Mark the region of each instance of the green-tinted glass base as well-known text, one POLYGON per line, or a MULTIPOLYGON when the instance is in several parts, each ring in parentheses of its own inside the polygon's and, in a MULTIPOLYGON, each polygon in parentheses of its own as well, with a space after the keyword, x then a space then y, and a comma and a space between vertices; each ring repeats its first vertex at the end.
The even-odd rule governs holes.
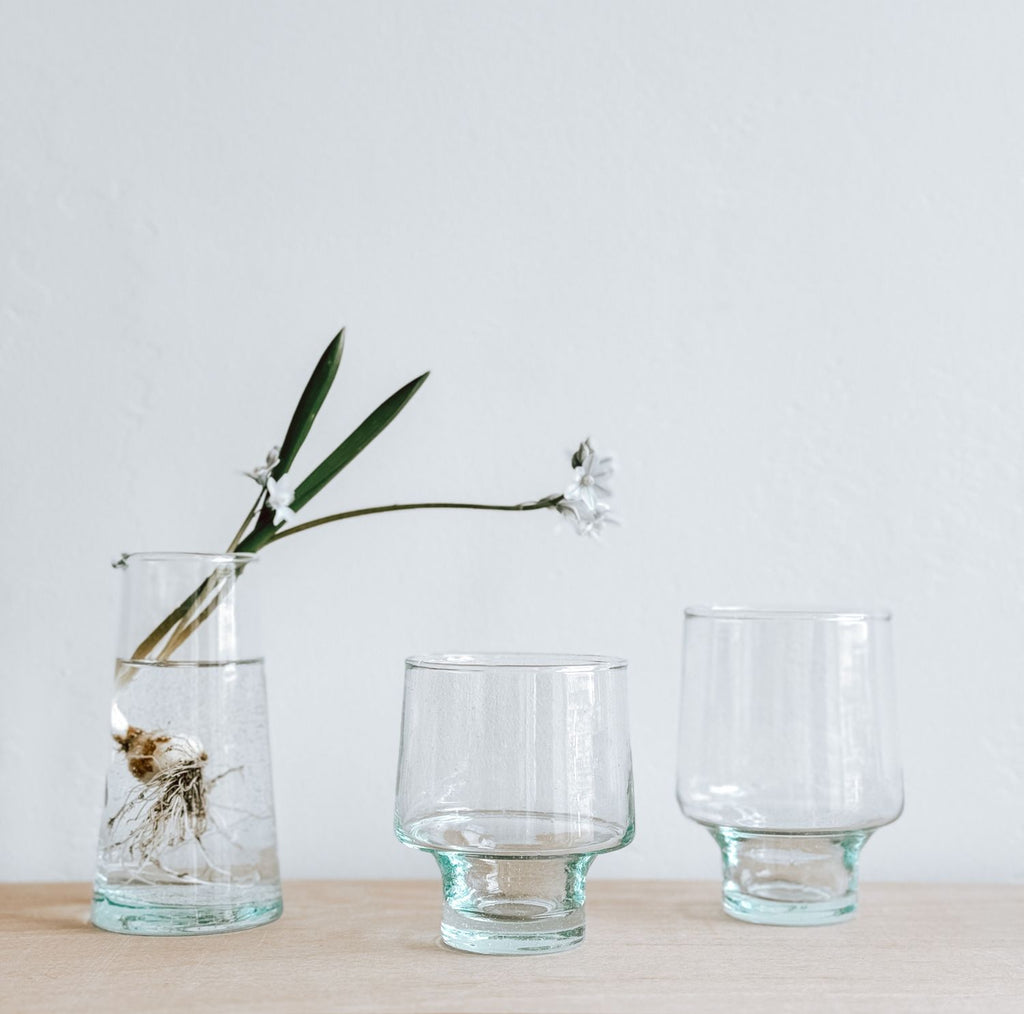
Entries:
POLYGON ((737 892, 723 890, 723 909, 730 916, 745 921, 765 925, 810 926, 826 925, 846 921, 854 917, 857 905, 857 893, 850 893, 839 898, 822 901, 796 901, 784 902, 755 897, 737 892))
POLYGON ((818 926, 846 921, 854 916, 857 906, 857 864, 861 848, 872 832, 860 830, 827 835, 808 833, 758 833, 720 827, 710 828, 723 853, 723 907, 726 913, 738 919, 759 924, 799 926, 818 926))
POLYGON ((100 929, 124 934, 158 936, 176 936, 210 934, 244 930, 272 922, 281 916, 283 908, 279 887, 268 887, 223 895, 222 900, 190 898, 188 890, 183 890, 180 902, 169 901, 168 896, 174 894, 165 887, 129 887, 95 889, 90 921, 100 929))
POLYGON ((569 949, 583 942, 585 931, 585 916, 583 907, 569 913, 524 916, 522 906, 513 906, 519 914, 467 914, 445 904, 442 917, 441 934, 444 943, 456 949, 484 954, 507 955, 549 953, 569 949))
POLYGON ((574 947, 583 942, 585 931, 585 875, 593 859, 591 855, 555 857, 515 858, 477 856, 462 853, 434 852, 442 874, 444 897, 441 932, 444 943, 459 950, 496 955, 519 955, 558 952, 574 947))

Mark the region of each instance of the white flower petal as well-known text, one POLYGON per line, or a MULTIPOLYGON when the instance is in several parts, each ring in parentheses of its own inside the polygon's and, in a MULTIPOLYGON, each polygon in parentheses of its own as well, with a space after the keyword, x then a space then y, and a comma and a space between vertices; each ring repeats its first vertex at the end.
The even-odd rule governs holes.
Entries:
POLYGON ((274 507, 274 524, 280 524, 294 521, 296 517, 296 512, 287 506, 282 505, 274 507))
POLYGON ((574 467, 574 479, 567 487, 562 499, 554 505, 555 509, 572 524, 580 535, 598 537, 607 524, 621 524, 604 500, 611 496, 609 481, 615 470, 615 459, 611 456, 598 456, 588 439, 581 444, 572 460, 581 462, 574 467))
POLYGON ((268 494, 267 501, 268 506, 275 510, 288 507, 295 498, 295 493, 292 488, 290 476, 286 474, 278 479, 269 478, 267 482, 267 490, 268 494))

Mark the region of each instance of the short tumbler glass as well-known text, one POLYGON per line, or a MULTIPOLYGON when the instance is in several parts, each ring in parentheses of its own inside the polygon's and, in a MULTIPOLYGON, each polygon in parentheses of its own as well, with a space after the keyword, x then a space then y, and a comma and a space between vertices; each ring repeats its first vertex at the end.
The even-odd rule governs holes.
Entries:
POLYGON ((833 612, 695 607, 686 611, 678 766, 678 799, 685 815, 709 828, 723 853, 723 909, 734 917, 759 924, 818 925, 851 919, 857 907, 857 866, 861 848, 876 829, 897 819, 903 806, 890 635, 890 613, 869 611, 833 612))
POLYGON ((626 688, 626 661, 616 658, 562 655, 451 655, 413 657, 407 660, 395 817, 396 834, 403 843, 433 854, 441 870, 444 900, 441 929, 443 941, 456 949, 489 954, 519 954, 561 951, 583 941, 585 876, 595 855, 624 847, 634 836, 634 815, 626 688))

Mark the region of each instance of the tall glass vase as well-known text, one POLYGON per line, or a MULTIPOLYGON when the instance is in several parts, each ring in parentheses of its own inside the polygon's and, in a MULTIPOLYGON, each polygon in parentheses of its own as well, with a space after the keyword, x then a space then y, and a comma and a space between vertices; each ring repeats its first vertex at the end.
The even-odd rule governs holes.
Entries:
POLYGON ((248 928, 275 920, 282 912, 272 792, 263 660, 255 595, 257 559, 249 554, 142 553, 125 556, 118 565, 122 574, 121 615, 111 717, 111 746, 91 921, 102 929, 131 934, 176 935, 211 933, 248 928))

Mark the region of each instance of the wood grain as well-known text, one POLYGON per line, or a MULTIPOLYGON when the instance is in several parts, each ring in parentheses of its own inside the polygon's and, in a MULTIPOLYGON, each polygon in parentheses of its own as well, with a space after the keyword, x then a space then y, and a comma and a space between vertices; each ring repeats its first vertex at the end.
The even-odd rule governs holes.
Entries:
POLYGON ((198 938, 137 938, 106 933, 87 925, 89 889, 79 884, 0 885, 0 1012, 119 1011, 128 1014, 214 1012, 628 1012, 823 1011, 919 1012, 1024 1011, 1024 886, 877 884, 864 887, 860 915, 849 924, 813 929, 762 927, 736 922, 721 913, 715 883, 594 880, 589 886, 587 939, 580 948, 557 955, 507 958, 463 954, 445 948, 439 941, 440 883, 387 881, 293 882, 286 886, 286 914, 279 922, 256 930, 198 938))

